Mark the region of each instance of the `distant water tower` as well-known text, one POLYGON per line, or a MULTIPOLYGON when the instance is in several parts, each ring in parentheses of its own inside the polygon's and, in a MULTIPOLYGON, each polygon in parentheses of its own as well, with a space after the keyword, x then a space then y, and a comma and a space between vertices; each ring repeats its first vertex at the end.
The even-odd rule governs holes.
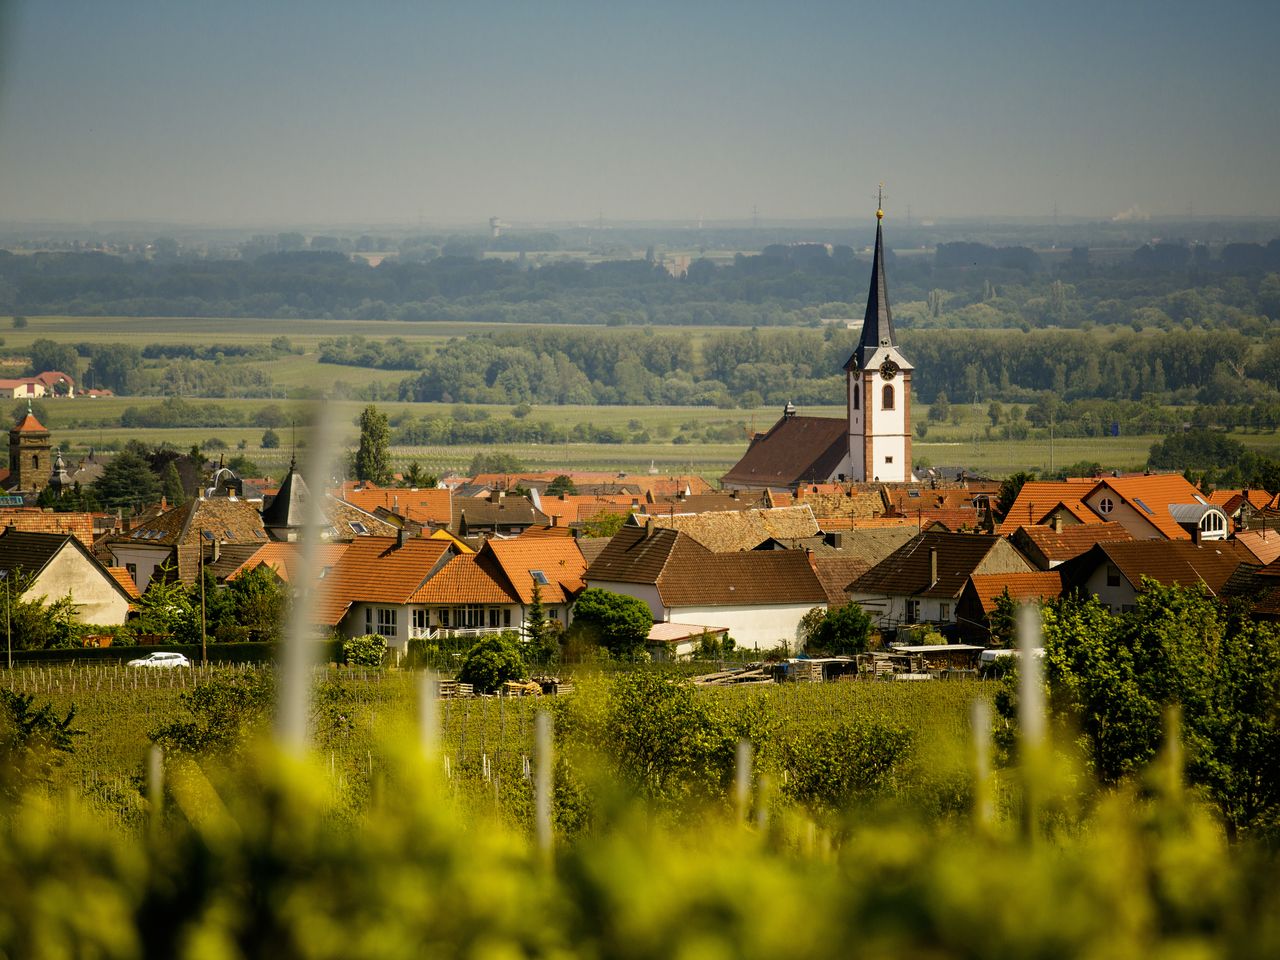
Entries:
POLYGON ((491 233, 491 238, 495 239, 501 236, 501 231, 506 225, 497 217, 491 217, 489 220, 489 225, 491 233))

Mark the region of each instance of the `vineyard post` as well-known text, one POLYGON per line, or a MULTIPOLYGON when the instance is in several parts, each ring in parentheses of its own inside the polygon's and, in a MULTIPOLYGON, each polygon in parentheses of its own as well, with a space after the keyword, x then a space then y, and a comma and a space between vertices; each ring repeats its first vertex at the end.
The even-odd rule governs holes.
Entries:
POLYGON ((536 715, 536 751, 535 814, 537 845, 545 861, 550 862, 552 850, 552 825, 551 821, 553 778, 553 754, 550 715, 543 710, 536 715))
POLYGON ((745 822, 747 813, 749 794, 752 759, 752 745, 747 739, 740 739, 737 745, 735 764, 735 795, 736 815, 739 823, 745 822))

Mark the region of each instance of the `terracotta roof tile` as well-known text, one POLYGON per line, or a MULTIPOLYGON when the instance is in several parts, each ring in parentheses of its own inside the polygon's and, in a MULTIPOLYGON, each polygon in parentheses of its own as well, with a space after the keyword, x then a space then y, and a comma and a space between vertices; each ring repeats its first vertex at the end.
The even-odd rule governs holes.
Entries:
POLYGON ((93 514, 82 512, 56 512, 35 507, 17 507, 13 508, 0 508, 0 527, 12 527, 18 530, 29 532, 56 533, 68 533, 74 536, 87 548, 92 548, 94 543, 93 514))
POLYGON ((1091 491, 1096 488, 1098 481, 1093 478, 1070 478, 1064 481, 1029 481, 1024 484, 997 531, 1005 535, 1011 534, 1020 526, 1038 524, 1061 503, 1078 503, 1091 491))
POLYGON ((449 542, 427 538, 410 538, 398 547, 396 538, 360 537, 351 542, 331 571, 322 581, 316 605, 318 621, 330 625, 338 623, 352 602, 379 602, 403 605, 446 558, 453 555, 449 542))
POLYGON ((425 524, 448 526, 454 523, 452 490, 429 488, 385 488, 366 486, 347 490, 341 498, 369 513, 381 507, 406 519, 425 524))
POLYGON ((1057 570, 1018 574, 974 574, 969 577, 969 587, 977 599, 984 614, 990 614, 995 608, 997 598, 1007 589, 1011 599, 1018 602, 1056 598, 1063 593, 1063 577, 1057 570))
POLYGON ((534 537, 503 540, 488 539, 479 554, 491 556, 516 592, 521 602, 526 604, 532 602, 534 581, 533 571, 541 571, 548 582, 540 587, 543 603, 563 604, 570 601, 584 586, 585 561, 575 539, 552 537, 534 537))
MULTIPOLYGON (((302 543, 296 542, 271 542, 260 547, 225 578, 229 582, 262 565, 268 566, 282 582, 290 583, 298 576, 302 555, 302 543)), ((325 543, 317 545, 317 560, 322 571, 334 567, 349 547, 348 543, 325 543)))
POLYGON ((125 592, 132 601, 140 600, 142 595, 128 570, 121 567, 107 566, 106 570, 125 592))
POLYGON ((1063 562, 1081 554, 1098 542, 1128 542, 1134 539, 1121 524, 1114 522, 1103 522, 1095 524, 1064 526, 1061 531, 1056 531, 1049 525, 1021 526, 1013 535, 1014 543, 1028 553, 1037 552, 1051 563, 1063 562))
POLYGON ((1169 540, 1181 540, 1190 539, 1190 534, 1177 523, 1169 512, 1169 506, 1175 504, 1194 504, 1200 496, 1200 491, 1179 473, 1140 475, 1120 477, 1104 477, 1096 483, 1095 490, 1109 489, 1140 512, 1142 516, 1169 540))
POLYGON ((520 599, 514 591, 499 581, 501 575, 490 569, 491 563, 473 554, 452 557, 445 566, 416 590, 409 598, 409 602, 425 604, 510 604, 519 603, 520 599))
POLYGON ((1273 530, 1246 530, 1236 534, 1234 539, 1242 547, 1246 549, 1262 564, 1270 564, 1280 558, 1280 532, 1273 530))

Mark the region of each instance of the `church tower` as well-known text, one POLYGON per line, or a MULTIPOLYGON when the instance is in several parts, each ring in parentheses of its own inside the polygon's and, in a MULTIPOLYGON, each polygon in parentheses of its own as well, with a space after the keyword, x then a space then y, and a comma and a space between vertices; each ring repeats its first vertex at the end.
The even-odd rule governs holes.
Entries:
POLYGON ((892 324, 886 281, 882 232, 883 209, 877 208, 877 228, 869 296, 859 344, 845 366, 847 384, 848 440, 851 476, 855 481, 906 482, 914 480, 911 463, 910 402, 912 366, 900 352, 892 324))
POLYGON ((28 400, 28 410, 24 418, 9 431, 9 461, 10 473, 7 486, 12 490, 27 493, 38 493, 48 484, 52 464, 50 432, 35 418, 28 400))

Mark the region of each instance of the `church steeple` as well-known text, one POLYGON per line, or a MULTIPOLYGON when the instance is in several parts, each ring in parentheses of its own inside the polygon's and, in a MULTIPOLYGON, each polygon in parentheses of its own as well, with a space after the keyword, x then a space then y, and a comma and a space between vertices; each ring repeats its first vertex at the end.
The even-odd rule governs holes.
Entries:
POLYGON ((844 369, 849 370, 861 368, 865 369, 871 357, 878 349, 898 346, 893 328, 885 272, 885 259, 883 246, 882 223, 884 215, 881 193, 876 211, 877 225, 870 285, 865 315, 859 343, 844 369))

